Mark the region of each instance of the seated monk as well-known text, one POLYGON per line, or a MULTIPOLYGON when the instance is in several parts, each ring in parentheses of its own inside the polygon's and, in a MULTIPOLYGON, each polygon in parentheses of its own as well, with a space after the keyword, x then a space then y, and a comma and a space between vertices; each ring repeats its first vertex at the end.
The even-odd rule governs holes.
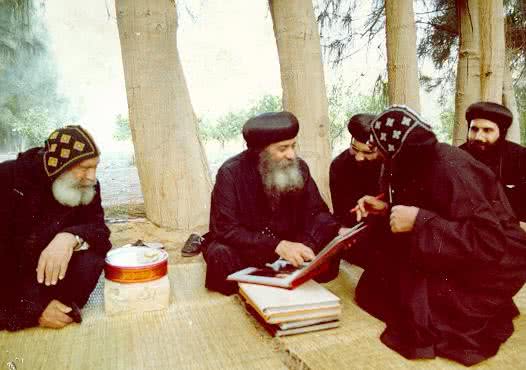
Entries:
POLYGON ((393 106, 377 117, 372 124, 372 141, 377 147, 384 166, 381 182, 387 203, 368 195, 358 201, 358 218, 366 217, 374 224, 366 244, 370 255, 356 290, 356 301, 365 310, 386 323, 386 328, 381 337, 383 343, 409 359, 445 357, 470 366, 496 354, 501 344, 511 336, 514 330, 512 319, 520 313, 512 299, 526 281, 526 233, 520 228, 519 223, 494 172, 461 149, 438 142, 430 126, 423 121, 418 114, 404 106, 393 106))
MULTIPOLYGON (((228 295, 237 292, 237 283, 225 280, 229 274, 250 266, 261 266, 282 257, 297 266, 313 258, 318 251, 338 233, 339 225, 330 213, 322 198, 305 162, 296 156, 296 139, 299 129, 298 118, 288 112, 262 114, 247 120, 242 131, 248 149, 226 161, 218 171, 211 201, 210 230, 203 248, 204 257, 207 264, 206 288, 228 295)), ((331 279, 337 275, 339 262, 335 260, 321 280, 331 279)))
POLYGON ((18 330, 34 326, 57 328, 65 327, 74 320, 80 321, 80 308, 85 305, 100 276, 104 263, 105 254, 111 247, 109 240, 110 231, 105 225, 100 193, 100 187, 96 179, 96 169, 99 162, 99 151, 90 135, 81 126, 67 126, 53 132, 45 143, 45 148, 38 147, 19 154, 17 159, 0 163, 0 260, 2 264, 0 271, 0 330, 18 330))

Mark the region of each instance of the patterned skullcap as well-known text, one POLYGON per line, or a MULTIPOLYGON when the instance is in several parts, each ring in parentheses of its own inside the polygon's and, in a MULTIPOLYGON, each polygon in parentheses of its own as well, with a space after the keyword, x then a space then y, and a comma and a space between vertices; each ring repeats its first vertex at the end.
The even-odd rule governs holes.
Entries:
POLYGON ((273 143, 291 139, 297 136, 299 129, 299 124, 297 118, 290 112, 282 111, 284 112, 278 112, 264 113, 249 119, 243 126, 242 133, 248 148, 263 148, 273 143))
POLYGON ((43 158, 43 163, 46 174, 49 178, 54 179, 77 163, 90 158, 98 157, 100 153, 93 139, 87 131, 80 126, 76 125, 70 125, 54 131, 45 142, 45 150, 43 158))
POLYGON ((372 127, 371 142, 376 144, 385 156, 392 159, 399 153, 402 146, 409 133, 417 127, 420 127, 432 133, 431 127, 426 123, 422 119, 417 113, 407 106, 401 105, 393 105, 375 118, 372 123, 372 127))

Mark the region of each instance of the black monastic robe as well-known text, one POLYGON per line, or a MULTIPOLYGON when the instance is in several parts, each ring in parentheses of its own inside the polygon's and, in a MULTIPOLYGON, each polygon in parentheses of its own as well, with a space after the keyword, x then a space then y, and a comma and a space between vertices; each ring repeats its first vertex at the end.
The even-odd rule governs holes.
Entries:
POLYGON ((96 195, 90 204, 73 207, 63 206, 54 199, 51 189, 52 183, 44 172, 41 148, 35 148, 20 154, 16 160, 6 161, 0 164, 0 253, 2 259, 0 298, 0 324, 4 321, 3 328, 11 330, 37 325, 39 316, 52 299, 57 299, 65 304, 74 303, 81 307, 85 304, 99 277, 103 267, 105 254, 112 247, 109 238, 110 232, 104 222, 104 213, 101 204, 100 187, 97 182, 96 195), (41 252, 59 232, 67 232, 79 236, 89 244, 90 248, 86 251, 74 252, 69 264, 65 279, 59 281, 57 285, 47 287, 36 282, 36 267, 41 252), (6 311, 9 307, 10 313, 6 311))
POLYGON ((475 364, 495 354, 500 346, 513 332, 512 319, 519 313, 512 299, 526 281, 526 233, 522 230, 494 173, 460 149, 436 142, 433 135, 422 142, 422 132, 414 146, 410 141, 418 127, 408 137, 398 157, 392 165, 392 177, 384 178, 385 190, 392 199, 392 205, 414 206, 420 208, 412 232, 394 234, 390 230, 388 217, 377 220, 376 230, 368 240, 370 251, 369 261, 357 287, 356 300, 360 306, 388 324, 381 338, 384 343, 408 358, 431 358, 435 356, 447 357, 467 365, 475 364))
POLYGON ((353 227, 356 223, 356 215, 350 212, 356 205, 358 200, 365 195, 377 195, 379 192, 379 184, 380 166, 379 162, 373 161, 365 161, 358 163, 348 149, 338 155, 332 162, 330 168, 330 188, 334 214, 337 220, 345 227, 353 227))
POLYGON ((211 201, 210 222, 210 232, 207 236, 207 244, 214 240, 234 248, 249 265, 259 265, 276 260, 279 256, 274 251, 281 239, 301 243, 312 248, 315 253, 336 235, 339 225, 330 213, 319 192, 305 162, 300 160, 300 167, 305 183, 303 189, 283 196, 276 207, 271 207, 270 202, 264 191, 261 177, 258 171, 258 157, 256 152, 246 150, 225 162, 218 171, 211 201))
POLYGON ((520 221, 526 222, 526 148, 520 145, 505 140, 498 144, 497 147, 487 153, 483 154, 472 151, 466 142, 459 147, 470 153, 477 159, 492 169, 498 179, 502 184, 509 201, 516 215, 520 221))

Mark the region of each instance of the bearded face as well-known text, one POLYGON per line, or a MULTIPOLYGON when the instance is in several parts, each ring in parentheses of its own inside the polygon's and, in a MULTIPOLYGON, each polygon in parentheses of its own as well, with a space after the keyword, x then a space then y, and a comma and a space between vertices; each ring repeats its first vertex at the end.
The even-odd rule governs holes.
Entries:
POLYGON ((500 137, 500 131, 498 125, 493 122, 486 119, 477 118, 472 120, 469 128, 468 135, 468 144, 471 149, 476 152, 481 153, 486 153, 496 146, 500 137))
POLYGON ((304 179, 299 166, 299 162, 296 157, 290 158, 284 156, 281 158, 277 157, 267 148, 260 153, 259 164, 258 169, 263 181, 265 192, 270 195, 278 196, 282 194, 299 190, 303 188, 304 184, 304 179))
POLYGON ((52 192, 54 197, 60 204, 71 207, 75 207, 81 205, 87 205, 92 201, 96 193, 95 186, 97 181, 88 181, 85 179, 80 179, 71 171, 67 171, 58 177, 52 184, 52 192))

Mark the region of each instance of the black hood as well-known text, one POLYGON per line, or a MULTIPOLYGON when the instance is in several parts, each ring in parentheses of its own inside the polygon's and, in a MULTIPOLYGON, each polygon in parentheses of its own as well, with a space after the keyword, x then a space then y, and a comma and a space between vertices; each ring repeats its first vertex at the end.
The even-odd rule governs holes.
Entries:
POLYGON ((414 110, 402 105, 393 105, 376 117, 372 123, 372 134, 371 141, 375 143, 384 156, 388 161, 399 162, 407 160, 414 160, 419 159, 411 157, 424 154, 437 143, 436 137, 431 128, 414 110))
POLYGON ((415 112, 406 106, 394 105, 376 117, 372 124, 371 141, 376 144, 384 157, 380 188, 381 187, 383 193, 389 195, 385 198, 392 204, 391 184, 413 178, 424 168, 430 164, 437 143, 437 139, 430 126, 415 112))
POLYGON ((40 186, 44 184, 51 185, 52 181, 45 173, 44 164, 44 148, 40 147, 36 147, 23 152, 19 153, 16 160, 18 164, 15 176, 17 182, 21 185, 20 182, 23 182, 23 187, 33 187, 40 186), (31 174, 31 176, 27 176, 27 174, 31 174))

